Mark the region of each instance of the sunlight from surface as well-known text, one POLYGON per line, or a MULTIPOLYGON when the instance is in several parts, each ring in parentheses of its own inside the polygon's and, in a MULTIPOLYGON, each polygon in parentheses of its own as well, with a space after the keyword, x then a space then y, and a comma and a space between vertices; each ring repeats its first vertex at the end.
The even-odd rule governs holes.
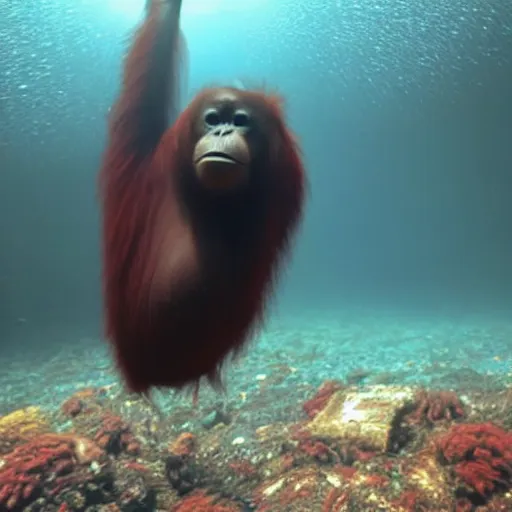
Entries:
POLYGON ((122 14, 130 16, 137 16, 141 14, 143 10, 145 4, 145 0, 107 0, 106 3, 110 9, 114 14, 122 14))
MULTIPOLYGON (((245 11, 260 8, 270 0, 185 0, 183 2, 182 11, 184 15, 190 14, 193 15, 216 14, 224 12, 231 12, 243 10, 245 11)), ((146 0, 107 0, 106 2, 113 14, 124 15, 135 17, 140 15, 144 8, 146 0)))

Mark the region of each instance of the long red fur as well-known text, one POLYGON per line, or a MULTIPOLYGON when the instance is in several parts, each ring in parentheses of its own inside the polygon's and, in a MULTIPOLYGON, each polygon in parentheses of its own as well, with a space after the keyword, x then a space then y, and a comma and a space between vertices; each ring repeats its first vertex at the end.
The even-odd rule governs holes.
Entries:
MULTIPOLYGON (((263 317, 265 305, 301 217, 305 191, 305 177, 298 149, 284 122, 279 98, 258 92, 229 90, 259 111, 268 120, 266 124, 269 160, 264 172, 271 177, 266 183, 264 198, 255 197, 262 205, 258 221, 259 229, 248 229, 248 240, 229 245, 213 228, 199 197, 184 197, 179 178, 189 169, 195 143, 193 125, 205 100, 215 95, 216 89, 206 89, 197 96, 179 117, 171 128, 167 128, 165 116, 172 97, 172 76, 163 63, 171 62, 172 46, 177 40, 169 36, 164 13, 156 6, 148 16, 137 36, 125 65, 124 84, 110 124, 109 141, 100 173, 103 228, 103 282, 106 335, 113 346, 118 365, 131 392, 146 392, 153 386, 182 387, 189 384, 198 384, 201 377, 207 377, 212 384, 221 385, 220 371, 227 356, 238 352, 263 317)), ((248 224, 253 211, 245 204, 235 211, 239 222, 248 224)))

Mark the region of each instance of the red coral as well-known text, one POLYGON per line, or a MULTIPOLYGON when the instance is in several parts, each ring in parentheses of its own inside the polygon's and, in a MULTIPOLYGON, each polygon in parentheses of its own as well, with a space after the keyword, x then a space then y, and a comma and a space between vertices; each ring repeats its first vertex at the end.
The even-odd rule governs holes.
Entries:
POLYGON ((256 467, 249 460, 241 459, 230 462, 228 466, 237 477, 243 479, 250 479, 258 475, 258 471, 256 467))
POLYGON ((348 491, 337 488, 332 488, 326 497, 323 505, 322 512, 340 512, 345 509, 349 496, 348 491))
POLYGON ((64 402, 61 406, 61 410, 64 415, 70 417, 76 417, 83 410, 84 406, 84 402, 80 398, 76 397, 71 397, 64 402))
POLYGON ((125 463, 124 467, 129 470, 131 470, 142 473, 149 473, 150 469, 145 465, 141 463, 132 461, 129 461, 125 463))
POLYGON ((307 401, 303 404, 303 408, 309 418, 313 418, 324 408, 331 397, 334 393, 342 388, 341 384, 337 382, 333 381, 325 381, 318 390, 314 397, 307 401))
POLYGON ((490 423, 464 424, 453 426, 448 433, 436 440, 440 461, 445 464, 453 465, 454 475, 469 489, 468 498, 474 503, 485 503, 495 491, 509 489, 512 485, 512 434, 490 423))
POLYGON ((357 472, 357 469, 353 467, 345 466, 341 464, 337 464, 333 466, 332 466, 331 470, 338 475, 344 480, 348 480, 352 479, 357 472))
POLYGON ((73 485, 77 479, 82 480, 83 476, 72 474, 78 465, 89 463, 97 456, 101 456, 102 452, 93 442, 87 439, 71 435, 45 434, 39 436, 24 444, 18 446, 1 460, 0 467, 0 506, 10 511, 21 510, 29 503, 36 499, 42 492, 43 488, 47 489, 48 495, 53 496, 68 486, 73 485))
POLYGON ((327 444, 323 441, 311 438, 299 441, 298 449, 306 454, 311 457, 319 461, 324 463, 331 462, 339 462, 340 458, 336 452, 327 444))
POLYGON ((295 459, 302 459, 301 455, 304 454, 317 460, 324 463, 342 463, 348 466, 352 465, 355 461, 366 462, 375 457, 376 453, 368 450, 365 446, 359 447, 352 443, 331 446, 328 440, 314 436, 306 429, 290 429, 291 433, 291 439, 298 442, 296 451, 288 455, 287 465, 291 467, 298 461, 295 459))
POLYGON ((379 488, 383 488, 388 486, 390 484, 390 480, 387 476, 375 474, 368 474, 370 475, 366 475, 365 484, 368 486, 379 488))
POLYGON ((413 511, 419 509, 417 507, 420 496, 419 492, 416 490, 406 490, 393 502, 393 506, 400 510, 413 511))
POLYGON ((412 423, 422 423, 426 421, 432 424, 442 420, 446 420, 450 421, 459 418, 465 417, 465 412, 464 407, 458 396, 453 391, 428 391, 422 390, 417 393, 416 398, 416 406, 414 411, 408 415, 408 420, 412 423))
POLYGON ((138 455, 140 451, 140 444, 132 433, 128 424, 123 421, 121 417, 109 413, 104 416, 100 429, 95 436, 95 440, 99 446, 109 453, 114 455, 118 455, 123 452, 132 455, 138 455))
POLYGON ((461 498, 456 500, 455 507, 455 511, 458 512, 471 512, 474 510, 474 506, 472 502, 467 498, 461 498))
POLYGON ((240 512, 240 507, 225 500, 218 500, 216 497, 207 495, 205 491, 198 491, 188 496, 170 509, 170 512, 240 512))
POLYGON ((198 449, 198 441, 197 436, 189 432, 184 432, 177 437, 169 446, 169 452, 173 455, 181 456, 190 457, 195 455, 198 449))

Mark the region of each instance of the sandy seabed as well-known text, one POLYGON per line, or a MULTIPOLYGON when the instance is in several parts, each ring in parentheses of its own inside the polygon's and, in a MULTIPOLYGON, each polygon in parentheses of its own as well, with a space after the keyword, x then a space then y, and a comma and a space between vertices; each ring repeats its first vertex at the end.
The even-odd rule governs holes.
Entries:
POLYGON ((50 348, 1 355, 0 387, 0 510, 83 511, 150 510, 186 512, 273 511, 317 511, 512 510, 512 389, 512 324, 495 319, 460 319, 325 312, 272 319, 239 360, 226 367, 226 394, 220 394, 203 385, 197 405, 193 405, 190 395, 158 391, 153 398, 164 417, 159 417, 143 399, 124 393, 104 342, 84 338, 72 343, 53 343, 50 348))

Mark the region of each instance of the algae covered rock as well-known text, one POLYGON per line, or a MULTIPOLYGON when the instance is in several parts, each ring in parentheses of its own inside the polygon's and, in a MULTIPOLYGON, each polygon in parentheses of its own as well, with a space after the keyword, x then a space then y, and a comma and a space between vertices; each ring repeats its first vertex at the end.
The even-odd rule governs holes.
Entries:
POLYGON ((32 406, 14 411, 4 416, 0 417, 0 455, 8 453, 12 450, 14 446, 27 441, 41 434, 47 433, 51 431, 51 426, 46 416, 39 407, 32 406))
POLYGON ((400 429, 401 420, 414 404, 415 392, 414 388, 395 386, 384 386, 376 385, 364 389, 352 388, 343 389, 334 393, 325 406, 306 426, 312 436, 334 438, 353 442, 358 446, 363 446, 368 450, 377 452, 396 451, 397 440, 401 438, 400 429))

